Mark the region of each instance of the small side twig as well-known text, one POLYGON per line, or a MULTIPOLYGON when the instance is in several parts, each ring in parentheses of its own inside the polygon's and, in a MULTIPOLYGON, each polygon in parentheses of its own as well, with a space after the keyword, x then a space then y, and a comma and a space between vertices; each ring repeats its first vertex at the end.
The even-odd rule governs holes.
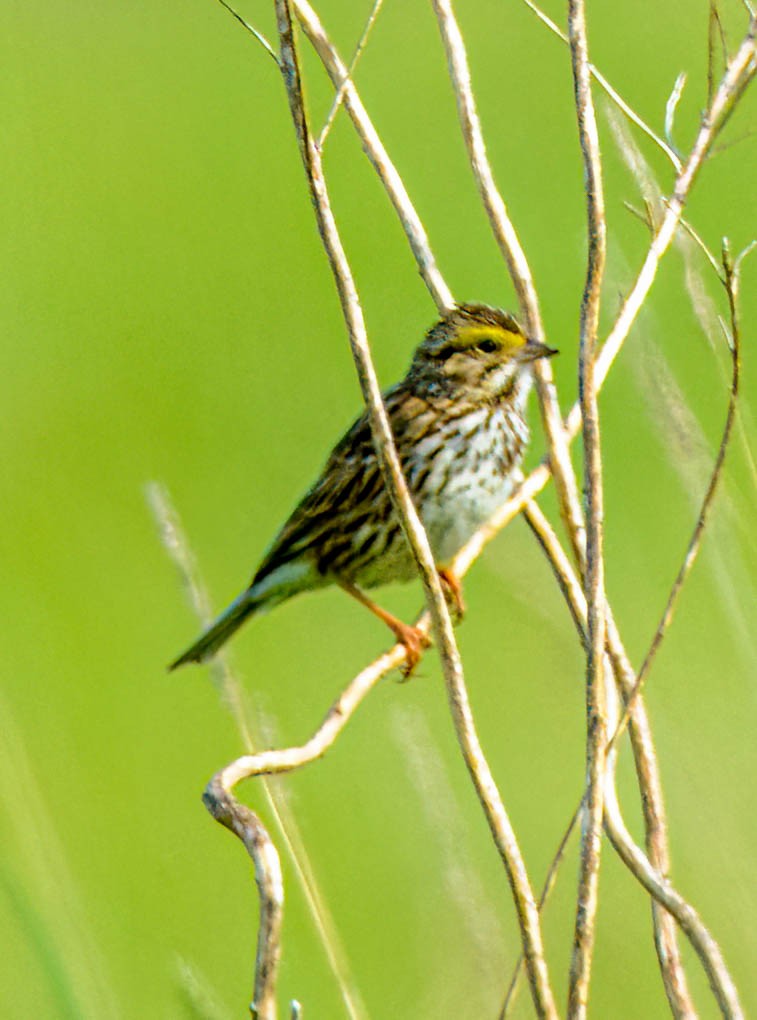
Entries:
MULTIPOLYGON (((593 64, 589 64, 590 73, 594 79, 626 117, 655 142, 668 158, 678 172, 681 168, 681 160, 679 154, 658 135, 633 109, 612 86, 607 79, 593 64)), ((547 14, 531 0, 522 0, 526 5, 545 26, 568 46, 569 38, 547 14)))
POLYGON ((687 80, 687 76, 685 72, 681 72, 677 77, 673 87, 666 103, 665 112, 665 121, 664 126, 666 139, 672 151, 677 151, 673 141, 673 132, 676 112, 684 90, 687 80))
MULTIPOLYGON (((617 747, 609 750, 605 782, 605 829, 614 848, 626 865, 649 892, 675 919, 699 957, 722 1015, 727 1020, 745 1020, 737 992, 718 945, 702 922, 697 913, 672 886, 667 877, 652 866, 643 852, 634 842, 625 825, 618 801, 615 774, 617 759, 617 747)), ((610 689, 608 693, 608 714, 614 723, 618 713, 614 692, 610 689)), ((693 1018, 697 1016, 692 1007, 686 1015, 693 1018)))
POLYGON ((342 90, 344 105, 360 137, 364 149, 381 180, 404 228, 422 277, 441 314, 454 307, 454 299, 441 274, 429 246, 425 229, 411 202, 403 181, 384 147, 349 75, 348 69, 331 43, 315 11, 307 0, 293 0, 293 7, 308 39, 318 54, 335 87, 342 90))
POLYGON ((718 274, 726 290, 728 298, 730 323, 729 347, 732 361, 732 374, 726 417, 717 453, 695 525, 689 540, 684 558, 678 571, 648 650, 626 703, 625 709, 610 741, 610 747, 614 746, 624 731, 632 708, 649 675, 653 662, 672 620, 679 596, 698 555, 714 501, 734 425, 739 394, 740 374, 740 324, 738 310, 738 296, 741 264, 755 245, 749 245, 734 262, 730 254, 728 243, 724 238, 722 256, 722 274, 718 274))
POLYGON ((383 4, 383 0, 374 0, 373 5, 347 71, 347 75, 337 89, 323 127, 316 141, 317 147, 322 150, 326 139, 343 100, 347 83, 352 79, 358 62, 364 50, 373 27, 383 4))
MULTIPOLYGON (((583 806, 583 800, 574 813, 562 837, 559 845, 553 857, 547 872, 537 906, 541 914, 555 885, 560 867, 564 858, 569 843, 578 823, 583 806)), ((499 1015, 498 1020, 506 1020, 509 1012, 514 1003, 520 977, 524 964, 524 958, 522 952, 516 962, 499 1015)))
POLYGON ((225 0, 217 0, 221 5, 251 34, 273 60, 280 68, 280 61, 278 55, 265 36, 258 30, 243 18, 242 15, 225 0))
MULTIPOLYGON (((757 18, 752 17, 747 31, 736 53, 726 68, 712 101, 703 115, 700 128, 688 157, 676 178, 672 196, 666 204, 664 213, 653 237, 640 270, 598 355, 595 370, 597 388, 601 387, 634 322, 645 299, 654 282, 659 264, 672 242, 693 184, 713 144, 733 109, 736 102, 757 73, 757 18)), ((572 438, 580 429, 580 408, 575 404, 566 420, 566 429, 572 438)))

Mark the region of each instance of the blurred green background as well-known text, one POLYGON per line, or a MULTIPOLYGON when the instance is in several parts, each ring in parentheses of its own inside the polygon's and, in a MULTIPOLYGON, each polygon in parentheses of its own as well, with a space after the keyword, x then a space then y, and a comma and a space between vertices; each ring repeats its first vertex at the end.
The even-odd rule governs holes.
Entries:
MULTIPOLYGON (((250 994, 257 907, 250 866, 240 846, 205 814, 199 795, 211 773, 243 750, 235 724, 200 667, 169 676, 163 667, 198 630, 145 503, 145 484, 160 479, 174 497, 218 609, 244 585, 274 533, 361 402, 330 273, 317 238, 281 83, 273 63, 229 15, 212 1, 2 4, 2 373, 2 585, 0 1015, 10 1018, 242 1016, 250 994), (194 982, 205 987, 217 1010, 187 1004, 194 982)), ((371 1017, 494 1017, 519 946, 508 887, 455 745, 437 664, 430 655, 411 684, 381 683, 324 761, 283 781, 371 1017)), ((748 1009, 757 1010, 755 575, 753 424, 757 261, 744 267, 744 400, 713 524, 651 679, 648 693, 669 808, 675 880, 719 939, 748 1009)), ((608 587, 633 660, 640 661, 683 553, 724 419, 729 364, 721 339, 711 344, 692 310, 681 253, 672 251, 603 395, 608 587)), ((466 581, 470 615, 458 633, 479 730, 538 885, 582 788, 582 661, 572 627, 546 564, 523 523, 517 520, 487 550, 466 581)), ((491 157, 538 282, 564 408, 575 398, 577 331, 585 242, 582 184, 567 51, 518 1, 459 2, 491 157)), ((475 196, 430 4, 388 2, 357 72, 357 85, 422 214, 442 268, 457 298, 513 305, 512 290, 475 196)), ((337 591, 293 601, 245 630, 233 644, 233 659, 274 743, 306 740, 346 681, 389 643, 379 623, 337 591)), ((326 163, 337 215, 360 288, 379 374, 387 385, 402 375, 416 341, 435 317, 396 220, 342 113, 327 144, 326 163)), ((687 148, 706 97, 708 3, 704 0, 589 6, 592 58, 638 111, 660 129, 667 97, 679 70, 691 75, 677 118, 676 141, 687 148)), ((606 853, 591 1012, 597 1017, 650 1018, 668 1015, 651 944, 648 902, 611 852, 606 853)), ((752 91, 728 127, 723 148, 702 172, 687 214, 712 247, 725 232, 739 250, 757 233, 754 199, 757 97, 752 91)), ((280 996, 302 1000, 308 1017, 342 1017, 345 1012, 289 861, 285 860, 288 899, 280 996)), ((645 250, 646 230, 622 205, 641 201, 610 132, 599 92, 611 251, 603 314, 608 323, 645 250)), ((544 925, 556 991, 564 1002, 576 874, 573 850, 544 925)), ((370 5, 328 0, 318 10, 343 53, 352 52, 370 5)), ((326 77, 307 53, 308 94, 317 124, 331 105, 326 77)), ((630 825, 640 834, 635 785, 625 756, 620 777, 630 825)), ((384 602, 409 617, 421 602, 416 588, 386 592, 384 602)), ((713 1001, 687 946, 700 1015, 715 1016, 713 1001)), ((733 46, 744 29, 743 6, 732 0, 721 11, 733 46)), ((273 36, 270 5, 247 2, 243 13, 273 36)), ((637 138, 667 189, 671 173, 654 146, 637 138)), ((719 312, 725 308, 719 285, 695 255, 719 312)), ((516 1015, 532 1015, 524 991, 516 1015)))

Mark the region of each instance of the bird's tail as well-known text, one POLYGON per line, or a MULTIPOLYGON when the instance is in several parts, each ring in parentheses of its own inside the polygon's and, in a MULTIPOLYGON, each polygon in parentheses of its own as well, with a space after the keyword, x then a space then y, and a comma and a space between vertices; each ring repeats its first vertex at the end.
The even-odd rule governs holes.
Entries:
POLYGON ((261 602, 252 596, 250 591, 246 590, 237 598, 201 636, 195 643, 170 664, 169 671, 191 662, 202 662, 209 658, 222 647, 250 615, 260 608, 261 602))

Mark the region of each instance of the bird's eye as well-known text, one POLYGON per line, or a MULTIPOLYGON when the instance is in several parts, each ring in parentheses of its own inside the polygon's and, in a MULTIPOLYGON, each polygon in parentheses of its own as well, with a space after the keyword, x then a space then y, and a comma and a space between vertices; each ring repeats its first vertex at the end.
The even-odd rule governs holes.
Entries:
POLYGON ((484 353, 492 353, 498 350, 499 346, 497 342, 494 339, 488 338, 480 341, 477 346, 480 351, 484 353))
POLYGON ((455 352, 456 348, 451 344, 444 347, 437 351, 436 356, 437 360, 444 362, 450 358, 455 352))

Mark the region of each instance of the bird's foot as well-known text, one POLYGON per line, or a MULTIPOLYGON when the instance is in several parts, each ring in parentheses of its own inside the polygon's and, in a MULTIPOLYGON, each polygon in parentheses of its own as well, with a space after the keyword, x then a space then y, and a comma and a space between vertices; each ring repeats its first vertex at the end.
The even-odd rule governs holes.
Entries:
POLYGON ((375 603, 358 588, 349 582, 340 579, 339 584, 345 591, 371 611, 391 629, 400 644, 404 645, 406 652, 406 660, 402 668, 403 679, 409 678, 417 665, 424 651, 431 643, 430 639, 425 632, 418 627, 406 624, 375 603))
POLYGON ((431 641, 428 635, 419 627, 412 626, 395 619, 393 623, 389 624, 397 639, 406 649, 406 660, 401 669, 403 680, 409 679, 419 662, 425 649, 430 646, 431 641))
POLYGON ((448 604, 453 612, 455 623, 460 623, 464 618, 467 608, 463 597, 461 580, 451 570, 441 567, 438 571, 448 604))

